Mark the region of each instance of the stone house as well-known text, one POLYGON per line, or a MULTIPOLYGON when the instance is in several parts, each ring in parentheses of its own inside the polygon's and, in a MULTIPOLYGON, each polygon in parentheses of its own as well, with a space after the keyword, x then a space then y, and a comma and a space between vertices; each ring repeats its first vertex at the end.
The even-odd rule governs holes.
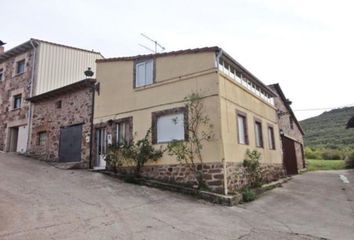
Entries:
MULTIPOLYGON (((108 145, 118 144, 121 140, 140 139, 144 137, 148 129, 152 129, 152 140, 156 147, 165 146, 171 139, 187 141, 184 127, 188 117, 188 111, 185 107, 185 97, 196 92, 202 96, 203 105, 213 127, 214 137, 212 141, 205 144, 202 153, 204 164, 203 169, 208 186, 214 191, 226 194, 233 192, 243 187, 248 182, 242 165, 247 149, 258 150, 261 154, 262 175, 265 181, 276 180, 284 174, 282 159, 282 151, 278 121, 277 110, 273 98, 277 96, 263 83, 245 68, 219 47, 203 48, 136 56, 104 59, 97 60, 97 81, 100 86, 100 91, 95 95, 94 112, 94 128, 95 133, 92 163, 93 167, 104 168, 106 164, 104 158, 108 145)), ((147 164, 142 171, 142 175, 146 177, 185 184, 192 184, 195 180, 188 169, 176 161, 175 157, 164 154, 163 158, 155 162, 147 164)))
POLYGON ((31 103, 28 99, 79 81, 84 78, 84 70, 90 67, 95 71, 95 60, 103 58, 100 53, 58 44, 36 39, 31 39, 9 50, 5 51, 2 45, 0 49, 0 151, 27 153, 30 147, 30 139, 32 134, 32 115, 34 110, 31 103))
POLYGON ((95 79, 84 79, 84 80, 70 84, 60 88, 41 94, 35 96, 26 100, 31 102, 33 106, 32 121, 32 129, 30 139, 30 148, 28 152, 30 155, 39 159, 63 162, 78 163, 80 168, 88 168, 90 156, 93 109, 94 94, 95 88, 95 79))
POLYGON ((286 172, 290 175, 298 173, 306 168, 304 154, 304 139, 303 141, 304 132, 294 113, 291 108, 291 101, 286 98, 279 84, 268 85, 273 91, 276 95, 274 99, 277 110, 280 132, 282 141, 283 155, 283 159, 284 165, 286 172))

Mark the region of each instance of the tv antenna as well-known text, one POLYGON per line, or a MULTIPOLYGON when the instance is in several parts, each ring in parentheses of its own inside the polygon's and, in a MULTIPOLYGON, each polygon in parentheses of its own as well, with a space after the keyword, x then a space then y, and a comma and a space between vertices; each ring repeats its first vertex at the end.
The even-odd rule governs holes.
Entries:
POLYGON ((138 45, 154 53, 158 53, 159 51, 162 52, 165 50, 165 47, 164 47, 155 40, 154 40, 146 35, 142 33, 141 32, 141 36, 142 36, 148 40, 154 43, 154 50, 142 44, 140 44, 138 45))

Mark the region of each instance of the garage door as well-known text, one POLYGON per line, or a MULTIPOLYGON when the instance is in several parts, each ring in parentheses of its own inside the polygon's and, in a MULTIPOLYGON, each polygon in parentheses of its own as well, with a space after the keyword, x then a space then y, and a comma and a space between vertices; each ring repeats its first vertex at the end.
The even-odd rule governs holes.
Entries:
POLYGON ((82 131, 82 125, 74 125, 76 126, 64 127, 66 128, 61 128, 60 133, 59 159, 59 161, 64 162, 77 162, 81 161, 81 153, 82 131))
POLYGON ((291 139, 288 138, 284 136, 282 136, 283 152, 283 160, 286 171, 288 175, 291 175, 298 174, 297 161, 295 147, 295 142, 291 139))

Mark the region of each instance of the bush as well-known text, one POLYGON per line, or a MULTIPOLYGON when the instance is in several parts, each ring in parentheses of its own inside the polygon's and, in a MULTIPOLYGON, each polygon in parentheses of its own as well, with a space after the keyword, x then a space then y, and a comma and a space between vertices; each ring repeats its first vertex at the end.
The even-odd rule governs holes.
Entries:
POLYGON ((347 157, 345 161, 345 167, 348 168, 354 168, 354 152, 353 152, 348 156, 347 157))
POLYGON ((256 150, 251 151, 247 148, 246 157, 243 162, 243 166, 245 169, 247 173, 249 183, 249 187, 254 187, 252 188, 260 187, 262 183, 262 179, 260 165, 259 161, 261 157, 261 154, 256 150))
POLYGON ((342 159, 342 155, 340 151, 332 149, 324 149, 321 154, 322 159, 325 160, 340 160, 342 159))
POLYGON ((242 190, 242 198, 243 202, 250 202, 256 199, 256 192, 252 189, 247 187, 242 190))
POLYGON ((313 149, 308 147, 305 147, 304 154, 305 154, 305 158, 308 159, 321 159, 321 155, 317 149, 313 149))

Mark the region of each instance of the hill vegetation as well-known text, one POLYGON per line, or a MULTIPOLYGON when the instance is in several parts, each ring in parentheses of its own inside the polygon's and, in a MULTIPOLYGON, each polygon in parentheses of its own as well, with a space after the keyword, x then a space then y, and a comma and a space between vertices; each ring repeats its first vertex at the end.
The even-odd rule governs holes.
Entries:
POLYGON ((304 130, 305 134, 304 139, 306 148, 305 149, 305 154, 307 158, 316 159, 345 159, 354 152, 354 129, 346 129, 346 125, 348 121, 354 114, 354 107, 345 107, 347 108, 333 109, 318 116, 301 121, 300 123, 304 130))

